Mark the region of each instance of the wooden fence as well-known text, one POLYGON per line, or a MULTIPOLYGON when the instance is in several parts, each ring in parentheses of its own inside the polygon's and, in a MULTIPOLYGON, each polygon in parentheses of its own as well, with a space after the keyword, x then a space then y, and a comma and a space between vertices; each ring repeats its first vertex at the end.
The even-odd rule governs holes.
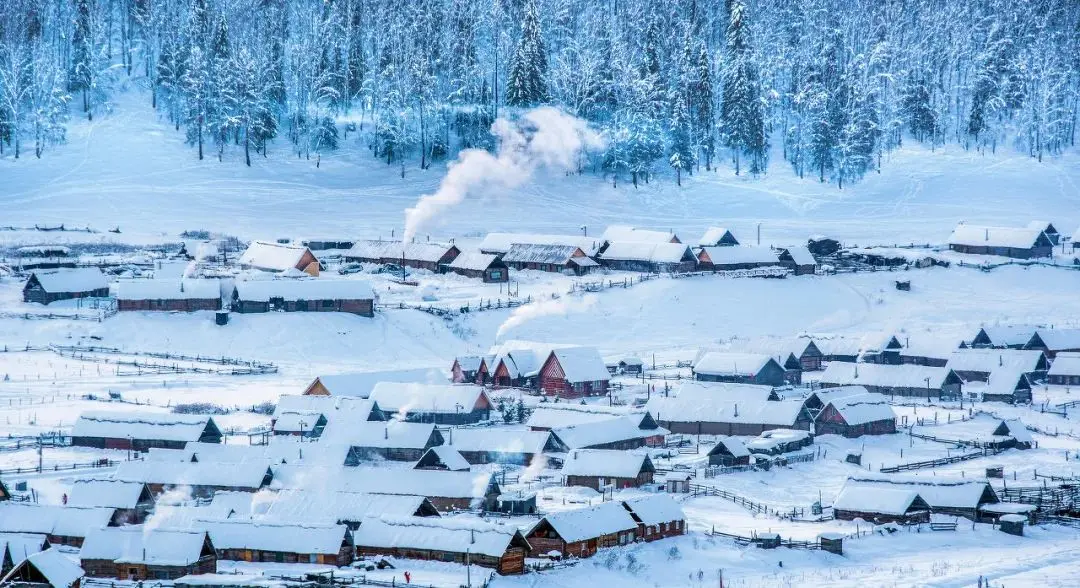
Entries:
POLYGON ((965 454, 950 456, 938 459, 906 463, 893 466, 882 467, 878 470, 883 473, 895 473, 914 470, 938 467, 944 465, 952 464, 988 456, 996 455, 1001 450, 985 448, 981 451, 973 452, 965 454))
MULTIPOLYGON (((728 538, 744 545, 754 544, 763 546, 772 541, 771 539, 763 539, 755 533, 750 536, 744 536, 716 531, 714 528, 705 534, 712 536, 728 538)), ((780 538, 779 543, 774 543, 773 546, 812 550, 821 549, 820 541, 798 541, 780 538)))
POLYGON ((0 469, 0 476, 35 473, 56 472, 83 469, 116 467, 121 462, 114 460, 102 459, 97 461, 56 464, 42 464, 41 466, 21 467, 16 468, 0 469))

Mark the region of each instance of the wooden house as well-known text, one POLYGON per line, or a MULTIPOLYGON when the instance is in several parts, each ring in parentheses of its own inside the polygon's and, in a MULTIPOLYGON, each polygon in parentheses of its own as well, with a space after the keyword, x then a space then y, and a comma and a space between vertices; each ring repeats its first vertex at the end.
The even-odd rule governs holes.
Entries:
POLYGON ((355 533, 356 551, 360 556, 385 556, 475 565, 493 569, 500 575, 515 575, 525 573, 525 560, 532 550, 531 545, 515 526, 439 518, 405 518, 383 517, 366 520, 355 533))
POLYGON ((87 411, 80 415, 72 429, 72 445, 105 449, 147 451, 151 448, 183 448, 187 442, 196 441, 211 443, 220 443, 222 434, 210 416, 167 413, 104 411, 87 411))
POLYGON ((188 489, 194 497, 209 497, 219 491, 255 492, 270 485, 274 478, 271 468, 272 460, 264 458, 254 458, 246 461, 231 463, 224 463, 207 460, 192 462, 177 462, 146 460, 123 462, 118 466, 114 477, 119 480, 145 483, 154 495, 158 496, 169 490, 188 489))
POLYGON ((466 459, 458 450, 451 446, 447 445, 440 445, 429 448, 413 466, 414 469, 429 470, 458 471, 469 471, 472 467, 466 459))
POLYGON ((110 523, 114 525, 141 524, 153 510, 156 502, 152 492, 143 482, 128 482, 107 478, 74 480, 67 503, 68 507, 99 508, 103 507, 114 510, 110 523))
POLYGON ((916 489, 887 483, 858 481, 849 477, 833 502, 833 510, 836 519, 849 521, 859 518, 875 524, 894 523, 908 524, 913 523, 927 523, 930 519, 930 506, 919 494, 916 489))
POLYGON ((52 548, 51 543, 45 534, 35 533, 22 533, 0 532, 0 578, 5 576, 19 563, 31 555, 52 548))
POLYGON ((343 312, 368 317, 374 316, 374 306, 375 294, 369 282, 360 280, 301 279, 276 279, 253 281, 237 281, 232 292, 232 310, 241 313, 258 313, 275 311, 292 312, 343 312))
POLYGON ((524 245, 559 246, 570 246, 581 250, 585 256, 592 257, 596 255, 604 244, 602 239, 585 235, 566 235, 494 232, 487 234, 478 247, 482 253, 500 255, 507 253, 515 244, 524 245))
POLYGON ((264 241, 253 241, 241 256, 238 263, 242 269, 250 269, 268 272, 281 273, 289 273, 297 271, 316 277, 320 272, 320 262, 307 246, 286 244, 264 241))
POLYGON ((828 256, 835 254, 842 248, 842 244, 837 240, 824 235, 812 235, 807 242, 807 247, 815 257, 828 256))
POLYGON ((788 453, 799 451, 813 444, 813 436, 809 431, 796 429, 778 428, 765 431, 745 443, 748 451, 755 455, 778 456, 788 453))
POLYGON ((484 428, 459 428, 448 430, 444 436, 448 446, 458 451, 470 465, 496 463, 531 466, 539 459, 542 466, 546 461, 545 454, 565 454, 569 449, 561 439, 549 431, 531 431, 484 428))
POLYGON ((474 424, 489 419, 493 404, 482 386, 471 384, 430 384, 387 382, 379 382, 373 388, 368 398, 378 404, 380 408, 388 413, 399 413, 407 422, 432 423, 443 425, 453 425, 474 424))
POLYGON ((547 272, 568 272, 577 275, 583 275, 590 272, 599 265, 593 258, 589 256, 579 247, 572 245, 555 245, 514 243, 502 257, 502 261, 511 268, 518 270, 535 270, 547 272))
POLYGON ((1063 352, 1058 354, 1047 373, 1048 382, 1053 385, 1069 386, 1080 385, 1080 353, 1072 352, 1063 352))
POLYGON ((355 244, 355 240, 350 239, 330 237, 330 238, 324 237, 316 239, 306 239, 302 241, 302 245, 307 246, 310 250, 315 251, 335 250, 337 251, 348 250, 355 244))
POLYGON ((1036 220, 1031 222, 1026 226, 1029 229, 1042 231, 1047 237, 1054 247, 1061 243, 1061 237, 1060 233, 1052 223, 1045 221, 1036 220))
POLYGON ((787 380, 787 370, 770 356, 762 354, 739 353, 712 351, 704 353, 696 360, 692 369, 695 379, 701 381, 783 386, 787 380))
POLYGON ((379 422, 387 420, 387 416, 377 402, 367 399, 348 396, 301 395, 286 394, 279 397, 271 420, 271 425, 276 425, 276 420, 288 413, 312 413, 321 415, 326 417, 328 423, 340 420, 350 423, 363 422, 379 422))
POLYGON ((356 262, 382 264, 392 264, 435 272, 441 272, 449 268, 450 264, 462 253, 456 245, 445 245, 429 243, 403 243, 399 241, 366 240, 357 242, 344 256, 347 262, 356 262))
POLYGON ((542 395, 560 398, 579 398, 587 396, 601 396, 607 394, 610 375, 602 358, 595 347, 576 346, 553 349, 540 368, 538 376, 538 386, 542 395))
POLYGON ((689 246, 673 242, 657 242, 611 241, 597 258, 601 266, 614 270, 655 273, 670 273, 695 271, 698 261, 689 246))
POLYGON ((709 247, 736 246, 740 244, 733 234, 726 228, 714 226, 707 228, 698 242, 698 247, 709 247))
POLYGON ((817 262, 813 255, 806 246, 794 246, 780 249, 778 258, 781 264, 785 267, 792 270, 796 276, 803 275, 815 275, 817 268, 817 262))
POLYGON ((1054 360, 1059 352, 1080 352, 1080 328, 1063 328, 1061 329, 1037 329, 1023 349, 1032 350, 1042 350, 1050 360, 1054 360))
POLYGON ((1030 228, 996 227, 961 224, 955 228, 948 241, 950 249, 961 253, 981 255, 992 255, 1022 259, 1051 257, 1054 244, 1040 228, 1030 228))
POLYGON ((561 471, 564 477, 564 485, 569 486, 582 486, 602 491, 609 488, 634 488, 652 483, 656 468, 647 454, 638 452, 600 449, 574 449, 568 454, 561 471))
POLYGON ((81 567, 55 548, 51 548, 33 554, 14 566, 6 575, 0 574, 0 586, 15 588, 79 588, 81 581, 85 574, 81 567))
POLYGON ((187 279, 177 280, 155 279, 140 279, 117 282, 113 286, 112 291, 117 301, 117 310, 122 311, 171 311, 188 312, 221 310, 222 300, 220 289, 220 281, 215 279, 187 279))
POLYGON ((556 345, 527 341, 511 340, 494 347, 490 351, 490 355, 493 359, 490 363, 492 383, 494 387, 533 387, 544 364, 550 357, 553 347, 565 347, 565 345, 556 345))
POLYGON ((674 433, 681 434, 755 436, 774 429, 793 429, 809 431, 813 420, 803 400, 769 400, 777 397, 768 389, 746 387, 737 393, 725 394, 685 387, 675 395, 653 395, 645 406, 660 425, 674 433))
POLYGON ((364 399, 368 398, 372 390, 377 383, 384 381, 409 382, 422 383, 445 382, 449 381, 444 369, 434 368, 417 368, 411 369, 355 372, 326 375, 318 375, 304 390, 301 395, 310 396, 327 396, 352 397, 364 399))
POLYGON ((925 366, 832 362, 824 371, 819 381, 820 387, 827 388, 841 386, 864 386, 868 391, 886 395, 927 398, 956 398, 960 396, 963 383, 959 376, 949 368, 929 367, 925 366))
POLYGON ((886 478, 868 477, 866 478, 849 478, 849 483, 871 487, 909 489, 915 491, 926 503, 933 514, 937 514, 963 517, 973 521, 985 522, 987 517, 980 513, 988 505, 997 504, 1001 501, 988 480, 975 480, 904 477, 892 477, 886 478))
POLYGON ((833 434, 853 438, 865 435, 880 435, 896 433, 896 416, 887 398, 879 394, 866 393, 832 398, 815 418, 815 431, 816 435, 833 434))
POLYGON ((592 420, 555 428, 551 430, 559 441, 569 449, 600 449, 631 450, 649 445, 649 439, 659 436, 662 440, 667 431, 652 429, 642 429, 642 416, 627 415, 596 420, 592 420))
POLYGON ((94 297, 105 297, 109 295, 109 288, 106 278, 99 268, 95 267, 88 268, 62 269, 47 271, 40 270, 32 272, 23 288, 23 301, 29 303, 37 303, 46 305, 61 300, 94 297))
POLYGON ((1028 375, 1019 369, 1011 368, 1001 368, 991 373, 988 381, 982 389, 982 401, 987 402, 993 401, 1013 404, 1030 403, 1032 399, 1032 385, 1028 375))
POLYGON ((0 535, 10 536, 16 534, 44 538, 49 545, 63 545, 80 547, 88 533, 97 528, 114 524, 114 509, 105 507, 82 507, 51 505, 26 502, 5 502, 0 505, 0 535))
POLYGON ((450 272, 472 278, 480 278, 485 283, 504 283, 509 281, 509 267, 504 263, 499 255, 488 254, 477 251, 468 251, 460 254, 447 266, 450 272))
POLYGON ((349 423, 329 428, 325 431, 322 440, 335 445, 346 445, 350 447, 352 456, 356 459, 366 461, 377 459, 414 462, 421 458, 425 451, 432 447, 444 444, 445 439, 433 423, 406 422, 393 420, 385 423, 377 422, 349 423))
POLYGON ((216 550, 218 560, 226 560, 250 562, 299 563, 330 565, 340 567, 349 565, 354 559, 353 535, 346 525, 304 522, 300 523, 272 522, 263 520, 257 521, 239 519, 230 520, 201 521, 199 525, 205 528, 216 550))
POLYGON ((638 525, 635 539, 639 541, 650 542, 686 534, 686 527, 685 514, 677 502, 667 495, 654 495, 622 501, 623 506, 628 510, 638 525))
POLYGON ((704 271, 728 271, 754 269, 763 267, 783 266, 776 251, 766 247, 744 246, 704 247, 697 252, 697 263, 699 268, 704 271))
POLYGON ((660 244, 681 244, 682 242, 674 232, 638 228, 626 225, 617 224, 608 226, 601 236, 601 240, 608 243, 629 242, 660 244))
POLYGON ((488 358, 481 356, 457 356, 451 367, 451 378, 454 383, 471 383, 479 385, 487 384, 491 378, 490 370, 487 361, 488 358))
POLYGON ((316 439, 321 436, 329 421, 325 415, 320 412, 312 411, 291 411, 278 413, 272 422, 272 431, 274 435, 284 435, 300 437, 310 439, 316 439))
POLYGON ((630 544, 634 541, 639 524, 621 502, 611 501, 580 509, 570 510, 547 514, 524 535, 536 554, 550 554, 555 551, 561 558, 584 558, 594 556, 599 549, 630 544))
POLYGON ((100 528, 89 534, 80 552, 80 564, 88 577, 136 581, 171 580, 190 574, 216 573, 217 557, 214 545, 205 531, 154 528, 146 530, 140 526, 100 528))
POLYGON ((816 336, 812 339, 821 353, 821 362, 843 362, 852 363, 858 361, 869 363, 898 365, 902 363, 901 354, 904 347, 899 338, 889 333, 870 333, 860 336, 816 336))
POLYGON ((1027 374, 1034 378, 1041 379, 1046 378, 1050 365, 1044 352, 1036 349, 1028 350, 1012 349, 968 348, 954 350, 950 353, 946 366, 967 382, 976 381, 986 382, 992 373, 999 370, 1012 370, 1027 374))
POLYGON ((1000 348, 1023 349, 1035 333, 1037 327, 1031 326, 987 326, 981 328, 969 344, 971 348, 1000 348))
POLYGON ((726 467, 750 465, 750 452, 739 438, 735 437, 720 437, 707 455, 709 466, 722 466, 726 467))
MULTIPOLYGON (((367 519, 385 516, 412 517, 440 517, 438 509, 425 496, 363 493, 321 489, 291 489, 274 492, 259 520, 301 522, 305 524, 332 525, 343 524, 354 532, 367 519)), ((331 553, 328 549, 326 555, 331 553)))
POLYGON ((0 480, 0 502, 7 501, 11 500, 11 495, 10 491, 5 484, 1 478, 0 480))

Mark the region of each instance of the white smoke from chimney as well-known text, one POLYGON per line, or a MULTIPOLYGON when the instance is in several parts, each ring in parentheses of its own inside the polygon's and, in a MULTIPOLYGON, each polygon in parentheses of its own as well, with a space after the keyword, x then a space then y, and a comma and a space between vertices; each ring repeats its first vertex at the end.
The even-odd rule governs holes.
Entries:
POLYGON ((589 128, 586 122, 551 107, 539 107, 525 113, 514 121, 500 118, 493 123, 491 131, 496 137, 499 147, 496 155, 480 149, 470 149, 462 151, 455 162, 451 164, 437 191, 423 196, 410 208, 405 211, 404 242, 410 242, 421 228, 442 212, 461 203, 469 193, 477 189, 495 187, 510 189, 521 185, 529 180, 538 168, 549 167, 565 171, 574 169, 576 157, 585 149, 597 148, 603 145, 601 136, 589 128))
POLYGON ((505 333, 530 321, 543 316, 563 316, 586 311, 596 304, 597 299, 594 294, 589 294, 577 299, 564 298, 539 300, 533 303, 523 305, 514 309, 506 320, 500 326, 496 334, 496 341, 501 340, 505 333))

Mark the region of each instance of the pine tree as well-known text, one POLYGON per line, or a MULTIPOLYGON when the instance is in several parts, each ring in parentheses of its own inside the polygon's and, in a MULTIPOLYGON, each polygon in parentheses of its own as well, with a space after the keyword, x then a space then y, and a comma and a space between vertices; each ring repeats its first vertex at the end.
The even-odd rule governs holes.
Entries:
POLYGON ((507 104, 511 106, 528 107, 547 102, 549 98, 547 83, 548 66, 546 50, 540 27, 536 0, 526 0, 520 38, 511 62, 505 98, 507 104))
POLYGON ((669 163, 676 172, 677 185, 681 187, 681 174, 684 169, 691 170, 694 164, 694 150, 692 145, 690 123, 685 100, 678 97, 673 97, 674 106, 673 107, 670 127, 671 143, 669 150, 669 163))
POLYGON ((697 54, 691 84, 691 94, 696 97, 693 111, 691 115, 693 123, 695 141, 704 157, 706 170, 711 170, 713 156, 715 152, 714 120, 714 96, 712 81, 711 65, 708 50, 704 42, 699 41, 697 54))
POLYGON ((746 7, 742 0, 728 0, 729 18, 726 37, 728 59, 724 74, 720 121, 721 135, 726 146, 731 149, 736 175, 740 174, 740 155, 750 159, 750 173, 755 174, 765 172, 768 144, 765 134, 763 105, 757 69, 753 60, 749 26, 746 7))
POLYGON ((92 88, 94 80, 94 40, 92 30, 92 13, 91 0, 75 0, 74 30, 72 36, 70 66, 68 86, 69 91, 82 93, 83 112, 87 113, 88 119, 92 120, 92 116, 89 93, 92 88))

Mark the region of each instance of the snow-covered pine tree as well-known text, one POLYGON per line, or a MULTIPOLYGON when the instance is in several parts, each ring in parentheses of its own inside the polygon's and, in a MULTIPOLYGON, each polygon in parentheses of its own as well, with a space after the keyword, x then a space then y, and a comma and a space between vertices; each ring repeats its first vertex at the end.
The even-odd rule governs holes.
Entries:
POLYGON ((92 120, 90 97, 95 75, 94 56, 94 39, 92 27, 93 21, 93 0, 75 0, 75 9, 71 45, 70 67, 68 77, 68 91, 81 93, 83 112, 92 120))
POLYGON ((522 107, 534 106, 548 101, 547 75, 548 71, 547 55, 540 24, 536 0, 527 0, 525 4, 520 37, 511 61, 505 98, 508 105, 522 107))
POLYGON ((683 170, 692 170, 694 163, 694 148, 692 142, 690 121, 687 111, 686 100, 678 97, 673 97, 673 105, 670 126, 671 143, 669 149, 669 164, 675 170, 677 186, 681 186, 681 176, 683 170))
POLYGON ((741 0, 727 0, 727 6, 729 18, 726 33, 726 59, 723 78, 723 93, 721 101, 720 126, 723 143, 731 150, 736 175, 740 174, 740 158, 747 157, 751 174, 763 173, 766 167, 768 143, 765 133, 762 97, 758 74, 752 51, 750 28, 746 4, 741 0))

